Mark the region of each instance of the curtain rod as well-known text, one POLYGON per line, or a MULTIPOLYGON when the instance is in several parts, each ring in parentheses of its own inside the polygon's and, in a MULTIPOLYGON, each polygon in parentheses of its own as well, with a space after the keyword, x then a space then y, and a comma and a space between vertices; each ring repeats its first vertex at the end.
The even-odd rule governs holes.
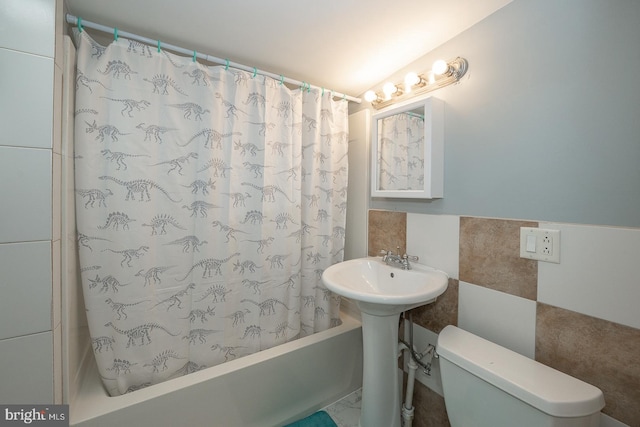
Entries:
MULTIPOLYGON (((179 53, 196 57, 211 62, 221 64, 246 71, 270 77, 283 82, 298 86, 303 90, 311 88, 325 90, 324 88, 276 74, 251 67, 224 59, 197 52, 173 45, 162 43, 161 47, 179 53)), ((160 41, 151 39, 124 31, 119 30, 115 33, 116 29, 82 19, 70 14, 66 14, 66 22, 73 25, 77 26, 81 29, 84 27, 91 28, 99 31, 117 34, 126 38, 131 39, 154 46, 156 43, 160 46, 160 41)), ((334 98, 335 97, 358 103, 362 103, 362 99, 343 94, 331 91, 334 98)))

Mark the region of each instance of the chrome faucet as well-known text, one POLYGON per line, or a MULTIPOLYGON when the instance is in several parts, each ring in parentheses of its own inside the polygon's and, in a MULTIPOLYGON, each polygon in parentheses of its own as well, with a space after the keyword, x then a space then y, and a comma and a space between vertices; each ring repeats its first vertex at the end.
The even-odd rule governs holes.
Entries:
POLYGON ((418 261, 419 257, 405 254, 400 256, 400 248, 398 245, 397 250, 397 254, 392 254, 394 252, 382 249, 379 253, 383 254, 382 259, 387 265, 396 267, 400 268, 404 270, 411 270, 410 261, 418 261))

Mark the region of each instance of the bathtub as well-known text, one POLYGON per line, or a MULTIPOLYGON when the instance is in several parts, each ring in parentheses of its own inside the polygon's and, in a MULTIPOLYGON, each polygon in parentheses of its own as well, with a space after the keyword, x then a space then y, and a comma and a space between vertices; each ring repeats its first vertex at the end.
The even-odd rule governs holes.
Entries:
POLYGON ((117 397, 109 397, 102 385, 93 358, 89 356, 78 393, 70 405, 70 425, 81 427, 182 427, 274 427, 289 423, 312 413, 360 388, 362 384, 362 335, 360 321, 343 312, 341 325, 319 333, 185 376, 117 397))

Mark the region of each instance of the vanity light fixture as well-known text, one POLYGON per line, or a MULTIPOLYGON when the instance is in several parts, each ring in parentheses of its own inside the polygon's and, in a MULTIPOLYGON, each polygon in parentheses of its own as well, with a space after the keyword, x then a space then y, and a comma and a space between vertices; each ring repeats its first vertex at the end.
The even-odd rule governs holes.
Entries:
POLYGON ((374 108, 380 109, 402 100, 436 90, 458 82, 468 69, 468 63, 464 58, 458 57, 448 62, 443 60, 438 60, 433 64, 432 69, 420 75, 413 72, 407 74, 404 81, 404 90, 401 89, 402 85, 389 82, 383 86, 382 95, 372 90, 366 92, 364 96, 365 100, 371 103, 374 108))

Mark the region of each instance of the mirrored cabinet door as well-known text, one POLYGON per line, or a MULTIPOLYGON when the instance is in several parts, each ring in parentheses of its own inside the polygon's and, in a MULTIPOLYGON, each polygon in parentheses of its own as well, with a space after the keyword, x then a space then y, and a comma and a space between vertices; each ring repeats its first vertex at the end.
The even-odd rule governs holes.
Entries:
POLYGON ((444 101, 431 97, 413 103, 389 108, 373 116, 372 127, 372 197, 395 198, 443 198, 444 116, 444 101))

